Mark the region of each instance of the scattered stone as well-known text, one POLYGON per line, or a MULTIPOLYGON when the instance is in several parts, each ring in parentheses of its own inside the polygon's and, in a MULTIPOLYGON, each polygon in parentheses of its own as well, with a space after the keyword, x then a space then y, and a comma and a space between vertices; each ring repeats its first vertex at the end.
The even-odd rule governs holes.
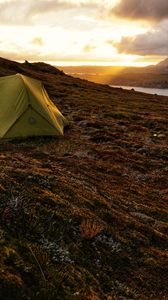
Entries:
POLYGON ((94 242, 93 243, 94 246, 97 250, 98 252, 97 246, 99 243, 105 246, 109 247, 110 253, 114 253, 113 252, 117 253, 121 251, 121 244, 118 242, 114 241, 113 236, 112 238, 111 234, 104 230, 105 231, 103 231, 96 237, 94 242))
POLYGON ((151 217, 143 213, 137 212, 131 212, 131 215, 135 217, 139 217, 137 218, 141 219, 146 222, 154 222, 155 220, 151 217))
POLYGON ((49 240, 45 238, 41 238, 40 241, 40 242, 45 249, 50 253, 53 261, 56 262, 73 263, 75 262, 70 258, 70 254, 66 246, 62 245, 57 242, 53 241, 49 241, 49 240))

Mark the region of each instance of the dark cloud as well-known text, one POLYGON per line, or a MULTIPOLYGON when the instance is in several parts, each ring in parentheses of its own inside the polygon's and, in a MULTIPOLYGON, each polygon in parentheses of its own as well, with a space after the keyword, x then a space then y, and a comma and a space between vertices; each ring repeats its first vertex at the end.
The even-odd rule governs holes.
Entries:
POLYGON ((119 17, 123 18, 134 19, 134 20, 141 19, 151 20, 158 21, 168 18, 168 0, 121 0, 111 11, 110 13, 114 14, 119 17))
POLYGON ((168 55, 168 22, 167 22, 162 26, 161 26, 156 30, 151 31, 144 34, 140 34, 134 37, 131 37, 127 36, 122 38, 120 42, 108 41, 108 43, 110 43, 117 48, 118 52, 121 53, 129 54, 142 55, 168 55))

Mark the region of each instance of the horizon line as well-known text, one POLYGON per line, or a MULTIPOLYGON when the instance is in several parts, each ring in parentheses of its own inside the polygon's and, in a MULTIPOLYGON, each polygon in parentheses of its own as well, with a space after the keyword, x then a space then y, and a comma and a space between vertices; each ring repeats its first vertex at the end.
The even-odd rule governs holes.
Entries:
MULTIPOLYGON (((105 62, 101 62, 83 61, 59 61, 47 60, 43 59, 45 60, 26 60, 31 63, 42 62, 53 65, 53 66, 58 67, 88 67, 101 67, 99 66, 106 67, 144 67, 148 66, 155 65, 158 63, 156 62, 151 62, 153 63, 147 62, 140 62, 142 63, 136 62, 129 63, 113 62, 109 62, 111 61, 105 62)), ((24 60, 15 60, 21 63, 23 63, 26 61, 24 60)))
POLYGON ((39 57, 39 59, 35 59, 35 60, 25 58, 23 61, 23 59, 7 58, 4 57, 4 59, 10 60, 12 61, 13 60, 20 63, 24 63, 26 61, 33 63, 42 62, 53 65, 53 66, 57 67, 84 67, 82 66, 89 67, 132 67, 137 67, 141 68, 142 67, 153 66, 157 64, 159 62, 149 62, 151 61, 145 62, 125 62, 121 61, 123 62, 99 61, 86 61, 62 60, 48 60, 44 58, 44 59, 39 57))

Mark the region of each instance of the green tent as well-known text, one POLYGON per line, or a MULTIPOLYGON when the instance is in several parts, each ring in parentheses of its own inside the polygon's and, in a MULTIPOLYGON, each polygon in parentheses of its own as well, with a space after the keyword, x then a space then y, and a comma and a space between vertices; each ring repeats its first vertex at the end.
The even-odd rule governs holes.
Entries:
POLYGON ((63 130, 66 123, 66 120, 50 99, 48 95, 41 82, 35 79, 30 78, 21 74, 17 74, 10 76, 0 77, 0 138, 12 138, 16 137, 39 136, 46 136, 44 135, 52 136, 63 135, 63 130))

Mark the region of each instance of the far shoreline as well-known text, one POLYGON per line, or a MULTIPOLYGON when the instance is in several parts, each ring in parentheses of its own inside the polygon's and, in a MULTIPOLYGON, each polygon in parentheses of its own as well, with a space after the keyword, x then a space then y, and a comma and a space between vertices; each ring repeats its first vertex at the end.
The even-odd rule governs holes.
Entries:
POLYGON ((150 94, 162 96, 168 96, 168 88, 154 88, 133 86, 129 86, 115 85, 110 84, 109 86, 113 88, 120 88, 122 89, 131 91, 132 90, 138 92, 140 92, 150 94))

